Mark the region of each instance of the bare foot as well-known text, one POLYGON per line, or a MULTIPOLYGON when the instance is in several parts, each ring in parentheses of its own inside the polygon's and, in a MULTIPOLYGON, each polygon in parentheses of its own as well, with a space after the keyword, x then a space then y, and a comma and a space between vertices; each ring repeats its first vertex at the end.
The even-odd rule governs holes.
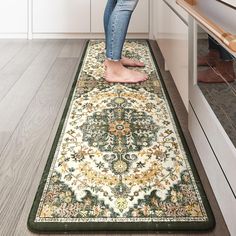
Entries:
POLYGON ((122 57, 122 59, 120 60, 122 64, 122 65, 126 66, 137 67, 144 67, 145 65, 144 63, 136 60, 131 59, 126 57, 122 57))
POLYGON ((117 82, 122 83, 136 83, 144 81, 148 79, 148 77, 146 74, 136 71, 125 68, 121 62, 122 61, 118 61, 118 62, 106 60, 104 63, 105 67, 106 67, 105 78, 107 82, 111 82, 113 83, 117 82))

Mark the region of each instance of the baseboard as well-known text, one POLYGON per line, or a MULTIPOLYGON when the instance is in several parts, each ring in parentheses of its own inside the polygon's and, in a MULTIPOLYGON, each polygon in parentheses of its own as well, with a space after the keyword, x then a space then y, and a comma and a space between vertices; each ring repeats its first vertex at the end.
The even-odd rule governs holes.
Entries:
POLYGON ((9 39, 7 38, 12 39, 20 39, 24 38, 22 39, 27 39, 28 34, 26 33, 0 33, 0 39, 9 39))
MULTIPOLYGON (((0 33, 0 38, 16 38, 35 39, 98 39, 96 38, 100 39, 104 38, 104 33, 31 33, 33 34, 29 36, 27 33, 18 34, 12 33, 0 33)), ((146 39, 150 38, 149 37, 149 33, 129 33, 127 36, 127 38, 146 39)))

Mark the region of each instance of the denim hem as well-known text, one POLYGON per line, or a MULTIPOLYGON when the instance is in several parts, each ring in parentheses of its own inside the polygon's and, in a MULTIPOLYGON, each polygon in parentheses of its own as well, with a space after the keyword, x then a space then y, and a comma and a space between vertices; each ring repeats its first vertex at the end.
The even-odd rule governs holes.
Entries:
POLYGON ((121 60, 122 59, 114 59, 107 57, 106 58, 107 60, 117 62, 121 60))

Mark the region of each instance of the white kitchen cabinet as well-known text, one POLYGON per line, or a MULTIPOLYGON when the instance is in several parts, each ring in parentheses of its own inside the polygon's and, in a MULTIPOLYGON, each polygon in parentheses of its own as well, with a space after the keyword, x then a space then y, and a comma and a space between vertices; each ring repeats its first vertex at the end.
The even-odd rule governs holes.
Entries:
POLYGON ((4 1, 2 0, 0 3, 0 33, 27 33, 27 0, 8 0, 4 1))
MULTIPOLYGON (((103 16, 105 5, 107 0, 47 0, 9 0, 0 2, 0 37, 8 37, 10 34, 17 38, 21 33, 23 37, 30 37, 36 38, 73 37, 101 37, 98 35, 103 35, 103 16)), ((136 36, 147 37, 149 32, 149 4, 150 0, 141 0, 134 12, 129 27, 129 33, 136 33, 136 36)))
POLYGON ((86 33, 90 32, 90 0, 53 0, 47 1, 49 0, 33 0, 33 33, 86 33))
MULTIPOLYGON (((140 0, 132 16, 131 21, 129 27, 129 32, 132 33, 148 33, 149 31, 149 0, 140 0)), ((107 0, 91 0, 91 32, 94 33, 102 33, 104 32, 103 25, 103 15, 105 7, 107 0)))
POLYGON ((181 12, 175 2, 171 1, 166 1, 162 0, 154 2, 153 12, 154 22, 153 29, 154 36, 163 55, 165 62, 166 67, 170 72, 183 101, 186 108, 188 111, 188 103, 189 99, 188 92, 188 24, 185 19, 187 15, 180 15, 181 12))
POLYGON ((178 15, 180 17, 183 19, 187 22, 188 20, 188 13, 181 7, 177 4, 176 5, 176 0, 164 0, 166 4, 168 4, 178 15))
MULTIPOLYGON (((236 20, 235 9, 229 7, 218 1, 212 0, 199 0, 190 13, 195 17, 189 17, 189 99, 190 109, 188 121, 188 127, 206 173, 231 236, 236 235, 236 226, 235 222, 236 216, 236 180, 235 176, 236 156, 235 127, 235 104, 236 99, 235 95, 234 82, 230 83, 227 82, 219 84, 215 83, 204 83, 198 82, 198 77, 202 70, 207 68, 197 65, 198 58, 207 54, 209 46, 208 41, 208 35, 210 35, 230 53, 236 58, 236 53, 232 51, 228 47, 223 44, 219 35, 227 34, 236 35, 236 29, 235 22, 236 20), (202 26, 201 19, 199 23, 199 18, 194 16, 196 12, 204 19, 206 17, 212 20, 213 24, 207 23, 202 26), (215 31, 211 30, 212 25, 217 26, 215 31), (217 34, 218 29, 222 30, 217 34)), ((233 77, 234 73, 228 70, 228 74, 233 77)), ((215 67, 215 73, 222 74, 215 67)))

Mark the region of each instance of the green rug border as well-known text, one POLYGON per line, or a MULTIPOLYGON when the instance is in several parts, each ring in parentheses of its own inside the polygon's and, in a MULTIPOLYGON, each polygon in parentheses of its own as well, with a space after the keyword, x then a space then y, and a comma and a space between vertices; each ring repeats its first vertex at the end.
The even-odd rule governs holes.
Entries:
POLYGON ((190 165, 199 191, 209 220, 208 222, 162 222, 158 223, 152 222, 133 222, 128 223, 120 222, 110 222, 106 223, 100 222, 97 223, 93 222, 74 222, 70 223, 66 222, 34 222, 38 207, 43 191, 56 149, 69 107, 78 78, 88 47, 90 40, 87 40, 72 86, 58 127, 49 156, 40 181, 38 189, 33 202, 27 222, 27 226, 29 230, 35 233, 78 233, 100 231, 98 232, 113 231, 134 232, 147 231, 145 232, 160 231, 165 231, 169 232, 174 231, 183 232, 187 231, 192 232, 208 231, 213 229, 215 226, 215 219, 209 203, 198 174, 185 138, 172 104, 158 65, 149 41, 149 40, 142 39, 137 41, 143 41, 147 42, 154 63, 166 97, 173 117, 176 123, 176 126, 190 165))

